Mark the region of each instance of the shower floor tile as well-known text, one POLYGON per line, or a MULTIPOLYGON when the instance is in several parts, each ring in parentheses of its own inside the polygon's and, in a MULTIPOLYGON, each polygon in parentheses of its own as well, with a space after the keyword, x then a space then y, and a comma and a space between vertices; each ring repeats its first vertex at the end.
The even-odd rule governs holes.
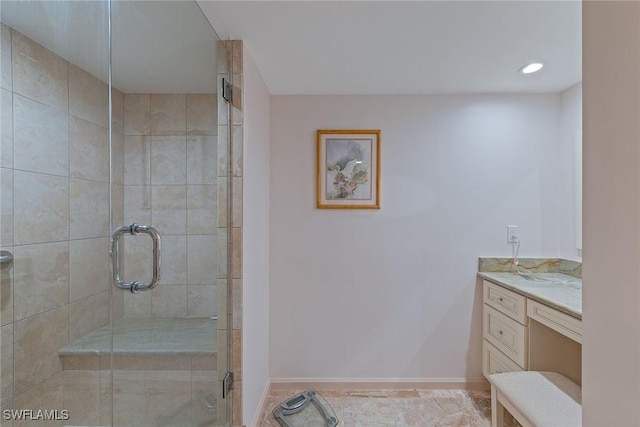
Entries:
MULTIPOLYGON (((482 427, 491 425, 491 412, 490 393, 483 391, 443 390, 317 390, 331 405, 340 421, 339 427, 416 427, 439 426, 482 427)), ((280 427, 271 412, 275 406, 284 400, 302 391, 301 389, 291 389, 289 390, 271 390, 266 400, 264 410, 258 425, 262 427, 280 427)))

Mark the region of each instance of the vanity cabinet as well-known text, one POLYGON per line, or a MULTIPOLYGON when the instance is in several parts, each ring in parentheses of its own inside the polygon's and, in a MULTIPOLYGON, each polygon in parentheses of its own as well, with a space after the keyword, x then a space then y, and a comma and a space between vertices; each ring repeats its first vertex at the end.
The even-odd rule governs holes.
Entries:
MULTIPOLYGON (((568 292, 582 292, 578 289, 569 289, 560 284, 539 286, 532 282, 526 283, 528 293, 524 295, 485 279, 483 285, 483 374, 487 376, 496 373, 530 370, 559 372, 577 384, 581 384, 581 358, 582 324, 581 319, 561 311, 553 306, 558 304, 557 300, 528 296, 532 292, 543 290, 547 292, 554 286, 558 286, 557 293, 548 294, 553 296, 564 295, 568 292), (549 300, 548 304, 543 303, 549 300)), ((519 278, 513 279, 515 283, 519 278)))
POLYGON ((529 331, 527 319, 527 306, 525 297, 488 281, 483 281, 483 372, 485 376, 496 373, 526 370, 528 369, 528 337, 529 331))

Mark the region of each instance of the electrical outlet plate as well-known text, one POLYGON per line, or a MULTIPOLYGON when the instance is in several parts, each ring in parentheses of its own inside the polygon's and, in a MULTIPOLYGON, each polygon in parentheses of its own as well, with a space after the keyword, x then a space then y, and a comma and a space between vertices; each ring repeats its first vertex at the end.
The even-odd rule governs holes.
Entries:
POLYGON ((519 237, 518 226, 516 225, 508 225, 507 228, 507 243, 515 243, 518 241, 519 237))

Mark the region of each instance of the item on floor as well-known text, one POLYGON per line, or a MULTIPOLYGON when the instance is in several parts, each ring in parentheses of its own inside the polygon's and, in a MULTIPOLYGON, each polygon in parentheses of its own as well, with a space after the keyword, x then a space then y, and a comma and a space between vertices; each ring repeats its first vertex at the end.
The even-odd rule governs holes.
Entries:
POLYGON ((324 397, 313 390, 308 390, 289 398, 277 405, 273 410, 273 415, 282 427, 333 427, 337 426, 339 422, 334 411, 324 397))

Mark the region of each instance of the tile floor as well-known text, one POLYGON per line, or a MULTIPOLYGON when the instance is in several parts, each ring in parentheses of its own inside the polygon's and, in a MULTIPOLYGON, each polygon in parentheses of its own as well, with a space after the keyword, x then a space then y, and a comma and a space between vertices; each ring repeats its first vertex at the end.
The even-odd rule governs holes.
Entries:
MULTIPOLYGON (((439 426, 482 427, 491 425, 491 414, 490 393, 482 391, 442 390, 321 390, 320 393, 331 405, 340 421, 339 427, 416 427, 439 426)), ((280 427, 271 412, 275 405, 304 390, 271 390, 267 398, 259 427, 280 427)), ((322 427, 320 426, 304 425, 307 427, 322 427)))

